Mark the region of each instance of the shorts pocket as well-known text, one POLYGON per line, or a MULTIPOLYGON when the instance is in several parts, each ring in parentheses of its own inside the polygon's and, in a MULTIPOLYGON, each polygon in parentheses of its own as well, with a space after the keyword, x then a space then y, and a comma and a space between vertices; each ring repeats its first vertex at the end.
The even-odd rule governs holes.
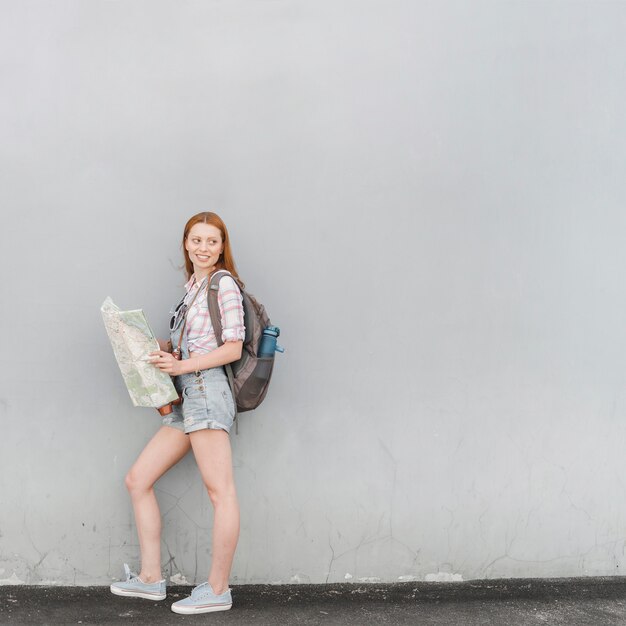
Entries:
POLYGON ((205 393, 205 386, 204 382, 194 383, 186 384, 183 390, 183 399, 187 398, 191 400, 196 400, 204 397, 205 393))
POLYGON ((207 398, 210 411, 215 412, 215 414, 221 414, 233 420, 235 413, 235 408, 232 394, 227 380, 208 382, 208 394, 207 398))
POLYGON ((227 410, 228 414, 234 419, 235 411, 235 406, 233 396, 229 385, 227 384, 225 389, 223 389, 221 393, 225 403, 227 410))

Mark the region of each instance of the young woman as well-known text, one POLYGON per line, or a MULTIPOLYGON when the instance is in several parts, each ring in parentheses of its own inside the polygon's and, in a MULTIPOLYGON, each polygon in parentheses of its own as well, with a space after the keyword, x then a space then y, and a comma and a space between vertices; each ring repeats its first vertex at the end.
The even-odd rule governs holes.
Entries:
POLYGON ((228 581, 239 533, 239 511, 233 475, 229 433, 235 414, 235 406, 223 365, 240 359, 245 332, 241 292, 236 281, 238 277, 225 224, 216 213, 204 212, 193 216, 184 227, 183 244, 187 281, 184 297, 178 305, 170 322, 170 342, 159 341, 161 349, 150 355, 155 366, 174 377, 174 384, 183 400, 182 405, 175 405, 171 414, 164 417, 162 426, 146 446, 126 476, 126 485, 132 499, 141 552, 141 571, 135 577, 125 564, 127 581, 111 584, 111 592, 120 595, 159 600, 166 598, 166 581, 162 578, 160 547, 161 521, 154 485, 161 476, 192 450, 214 509, 211 568, 206 582, 194 588, 190 596, 173 604, 171 608, 175 613, 192 614, 231 609, 232 601, 228 581), (222 339, 224 343, 219 347, 212 327, 207 304, 207 288, 212 274, 219 270, 227 270, 219 282, 218 300, 223 328, 222 339), (174 357, 180 345, 180 360, 174 357))

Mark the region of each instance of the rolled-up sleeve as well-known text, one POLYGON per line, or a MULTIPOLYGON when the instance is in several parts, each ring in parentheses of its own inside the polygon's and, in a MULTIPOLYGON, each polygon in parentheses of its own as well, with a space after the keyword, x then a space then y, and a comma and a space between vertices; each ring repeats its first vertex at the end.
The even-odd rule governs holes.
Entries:
POLYGON ((243 306, 243 298, 239 288, 234 279, 230 276, 225 276, 219 280, 218 299, 218 303, 222 325, 222 341, 245 341, 244 311, 243 306))

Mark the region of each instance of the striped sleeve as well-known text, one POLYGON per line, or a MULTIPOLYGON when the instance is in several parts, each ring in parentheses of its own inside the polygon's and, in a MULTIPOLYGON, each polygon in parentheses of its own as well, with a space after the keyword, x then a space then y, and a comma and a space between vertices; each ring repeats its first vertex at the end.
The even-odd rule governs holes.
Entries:
POLYGON ((243 298, 239 288, 234 279, 230 276, 225 276, 219 280, 218 299, 218 303, 222 325, 222 341, 243 341, 245 337, 243 298))

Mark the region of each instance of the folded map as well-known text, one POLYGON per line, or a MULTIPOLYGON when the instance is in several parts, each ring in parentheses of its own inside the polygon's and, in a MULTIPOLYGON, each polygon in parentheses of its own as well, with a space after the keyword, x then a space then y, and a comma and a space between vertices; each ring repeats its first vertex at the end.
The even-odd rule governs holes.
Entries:
POLYGON ((159 349, 158 343, 141 309, 126 311, 121 311, 108 296, 100 307, 105 327, 111 343, 113 351, 134 406, 151 407, 159 408, 175 400, 178 396, 170 376, 148 361, 148 353, 159 349))

